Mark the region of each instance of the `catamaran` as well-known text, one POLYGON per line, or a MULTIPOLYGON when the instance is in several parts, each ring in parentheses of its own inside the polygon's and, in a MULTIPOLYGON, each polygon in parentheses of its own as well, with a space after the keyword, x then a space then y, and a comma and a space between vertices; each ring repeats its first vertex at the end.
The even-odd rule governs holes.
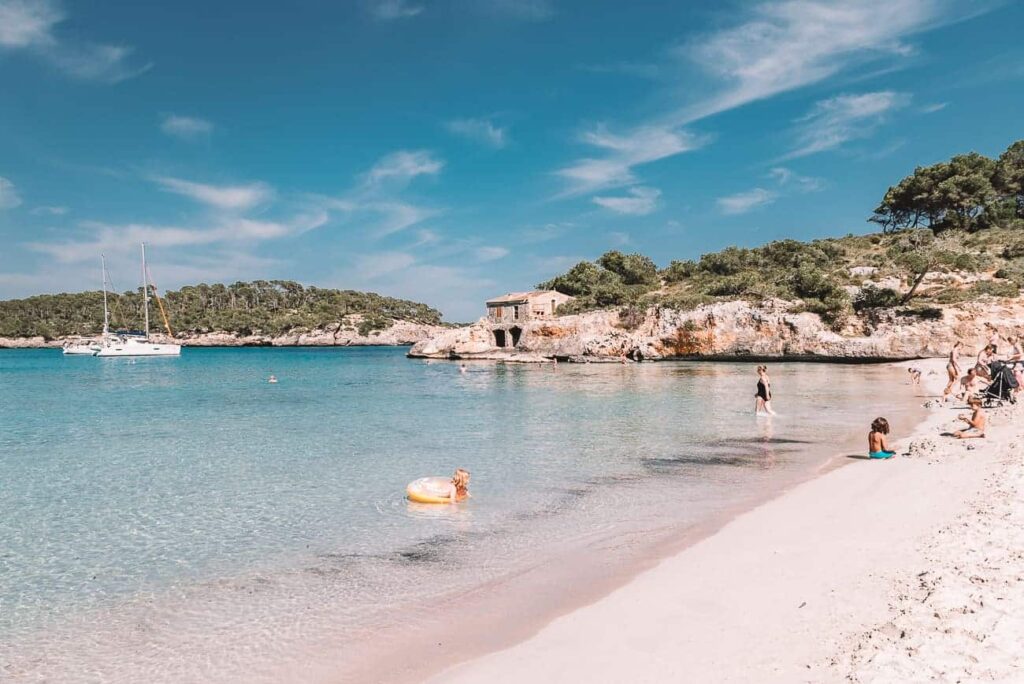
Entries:
MULTIPOLYGON (((181 346, 177 344, 152 342, 149 338, 149 287, 153 287, 154 295, 161 312, 168 336, 173 336, 167 316, 159 297, 156 293, 156 287, 151 282, 146 262, 145 243, 141 245, 142 251, 142 277, 144 328, 143 334, 118 333, 112 334, 108 332, 108 323, 105 304, 104 338, 102 348, 94 354, 99 357, 171 356, 180 356, 181 346)), ((106 289, 104 295, 106 302, 106 289)))
POLYGON ((78 337, 68 339, 63 346, 63 355, 83 355, 94 356, 103 348, 104 342, 110 338, 109 325, 108 291, 107 289, 108 277, 105 265, 105 257, 101 254, 101 269, 103 296, 104 315, 102 337, 98 339, 90 337, 78 337))

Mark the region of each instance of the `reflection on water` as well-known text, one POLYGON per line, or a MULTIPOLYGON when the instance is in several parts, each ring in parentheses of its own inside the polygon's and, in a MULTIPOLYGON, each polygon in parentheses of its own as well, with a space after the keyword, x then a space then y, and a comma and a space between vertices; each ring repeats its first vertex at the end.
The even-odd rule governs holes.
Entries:
MULTIPOLYGON (((118 359, 65 359, 57 352, 0 353, 0 556, 0 667, 58 681, 84 661, 108 679, 167 681, 210 678, 248 680, 258 664, 343 654, 352 636, 408 619, 408 606, 448 596, 530 567, 557 563, 599 545, 624 549, 668 531, 687 528, 808 475, 882 410, 872 397, 907 394, 902 376, 885 367, 774 364, 775 418, 753 417, 754 366, 732 363, 529 365, 473 363, 461 374, 458 364, 408 361, 399 349, 187 350, 180 359, 144 359, 131 366, 118 359), (413 504, 404 499, 405 484, 420 476, 449 474, 458 466, 471 470, 473 499, 458 506, 413 504), (270 368, 281 382, 267 385, 270 368)), ((884 408, 898 434, 905 412, 884 408)))

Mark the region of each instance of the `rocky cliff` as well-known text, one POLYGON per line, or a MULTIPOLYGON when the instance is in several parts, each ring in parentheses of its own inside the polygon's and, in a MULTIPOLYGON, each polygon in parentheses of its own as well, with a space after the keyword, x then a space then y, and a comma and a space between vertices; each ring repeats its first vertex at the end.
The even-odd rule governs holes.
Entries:
MULTIPOLYGON (((357 325, 351 325, 346 322, 334 326, 307 331, 294 331, 279 335, 266 335, 260 334, 242 335, 224 332, 196 333, 184 333, 171 338, 161 334, 153 334, 152 339, 161 342, 175 342, 185 346, 206 347, 281 346, 370 346, 374 345, 395 346, 411 345, 442 334, 449 328, 404 321, 396 321, 388 328, 361 333, 357 325)), ((0 348, 36 348, 59 347, 63 344, 64 339, 46 340, 41 337, 26 338, 0 338, 0 348)))
POLYGON ((554 359, 585 362, 600 361, 705 358, 813 358, 843 360, 895 360, 945 355, 955 339, 963 340, 967 350, 980 348, 991 336, 990 324, 1005 337, 1024 333, 1024 299, 992 300, 942 307, 940 319, 897 314, 894 310, 878 311, 869 316, 853 317, 840 332, 830 328, 814 313, 798 312, 795 304, 779 300, 756 304, 740 301, 715 303, 687 311, 650 307, 639 321, 624 322, 617 311, 597 311, 523 324, 520 342, 514 350, 497 348, 486 318, 468 327, 448 330, 414 345, 408 355, 415 358, 494 359, 529 362, 554 359))

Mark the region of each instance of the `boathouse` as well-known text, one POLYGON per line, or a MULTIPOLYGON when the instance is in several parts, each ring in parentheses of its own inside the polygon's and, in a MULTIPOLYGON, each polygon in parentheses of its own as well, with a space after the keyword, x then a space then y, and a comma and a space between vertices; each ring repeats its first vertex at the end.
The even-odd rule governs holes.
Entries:
POLYGON ((519 346, 522 333, 522 325, 527 322, 552 318, 559 306, 573 299, 571 296, 552 290, 542 290, 529 292, 509 293, 486 301, 487 318, 494 336, 495 346, 502 348, 519 346))

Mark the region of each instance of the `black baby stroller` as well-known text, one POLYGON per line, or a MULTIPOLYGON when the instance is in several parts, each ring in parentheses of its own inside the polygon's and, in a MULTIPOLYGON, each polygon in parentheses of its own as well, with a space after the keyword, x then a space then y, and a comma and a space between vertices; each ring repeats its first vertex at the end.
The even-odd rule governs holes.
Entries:
POLYGON ((1011 366, 1001 361, 995 361, 989 365, 992 381, 982 394, 983 404, 986 407, 1002 406, 1004 402, 1015 403, 1014 391, 1019 386, 1011 366))

